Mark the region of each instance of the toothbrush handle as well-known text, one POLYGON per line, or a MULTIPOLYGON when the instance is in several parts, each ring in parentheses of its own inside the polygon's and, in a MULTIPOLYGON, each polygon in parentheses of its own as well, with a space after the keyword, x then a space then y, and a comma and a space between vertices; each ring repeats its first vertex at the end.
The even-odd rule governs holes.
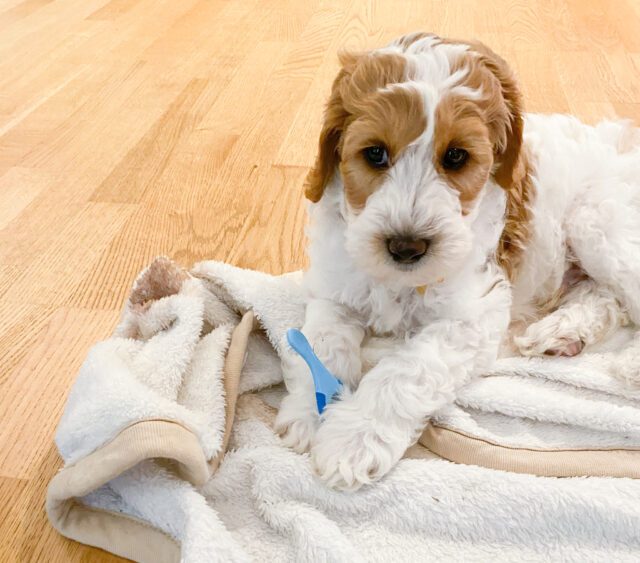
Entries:
POLYGON ((313 351, 310 344, 302 332, 295 329, 291 329, 287 331, 287 339, 290 345, 302 358, 307 364, 317 385, 317 370, 322 368, 322 364, 313 351))

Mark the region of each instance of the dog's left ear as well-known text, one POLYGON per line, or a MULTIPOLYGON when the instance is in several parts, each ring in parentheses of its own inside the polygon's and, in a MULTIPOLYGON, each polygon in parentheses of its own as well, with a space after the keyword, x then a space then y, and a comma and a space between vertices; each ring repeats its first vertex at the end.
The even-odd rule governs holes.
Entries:
POLYGON ((481 55, 481 62, 493 75, 499 84, 501 96, 493 97, 499 105, 492 107, 492 120, 496 127, 495 152, 496 168, 494 174, 495 181, 504 189, 508 190, 521 181, 525 173, 525 168, 523 150, 523 130, 524 126, 522 97, 515 77, 505 60, 481 43, 474 43, 471 47, 481 55))
POLYGON ((357 55, 342 52, 339 56, 342 67, 333 83, 331 93, 324 112, 324 119, 319 139, 317 156, 313 168, 309 171, 305 183, 305 196, 311 201, 315 203, 320 200, 328 183, 332 178, 340 161, 339 146, 345 123, 349 113, 345 108, 341 90, 344 83, 349 79, 357 61, 357 55))
POLYGON ((493 96, 494 103, 489 111, 489 119, 494 131, 494 153, 496 165, 494 172, 494 179, 506 192, 505 226, 497 250, 497 259, 511 280, 515 279, 524 249, 530 237, 531 231, 530 221, 531 217, 530 204, 534 196, 534 187, 528 176, 528 165, 523 145, 523 134, 524 124, 521 94, 513 73, 505 61, 499 56, 484 45, 477 43, 471 47, 480 53, 481 62, 493 75, 499 85, 501 96, 493 96))

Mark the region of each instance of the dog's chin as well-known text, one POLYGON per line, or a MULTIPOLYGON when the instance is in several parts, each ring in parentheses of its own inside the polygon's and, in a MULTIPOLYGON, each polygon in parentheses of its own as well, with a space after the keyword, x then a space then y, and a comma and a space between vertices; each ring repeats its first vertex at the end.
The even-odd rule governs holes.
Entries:
POLYGON ((443 277, 433 268, 427 264, 428 260, 421 260, 424 264, 419 263, 413 264, 399 264, 391 261, 376 272, 368 272, 371 277, 380 283, 394 289, 411 288, 421 287, 431 285, 443 277))

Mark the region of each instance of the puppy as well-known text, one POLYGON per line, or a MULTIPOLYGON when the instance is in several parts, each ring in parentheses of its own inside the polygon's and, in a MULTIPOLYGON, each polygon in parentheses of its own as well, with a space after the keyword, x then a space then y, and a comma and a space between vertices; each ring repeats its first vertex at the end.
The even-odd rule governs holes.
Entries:
POLYGON ((332 487, 353 490, 386 474, 421 433, 430 416, 455 399, 457 389, 491 366, 503 345, 526 355, 571 355, 604 339, 623 324, 640 322, 640 134, 624 122, 604 122, 592 128, 567 115, 523 115, 519 89, 505 61, 480 43, 446 40, 423 32, 402 37, 386 47, 363 54, 343 54, 326 110, 316 162, 307 179, 306 195, 310 202, 309 248, 310 266, 304 278, 309 298, 303 330, 321 359, 346 385, 341 399, 328 407, 319 425, 311 377, 302 361, 292 353, 282 360, 287 391, 277 418, 277 428, 286 444, 300 452, 309 450, 317 473, 332 487), (368 366, 370 350, 377 350, 377 364, 368 366))

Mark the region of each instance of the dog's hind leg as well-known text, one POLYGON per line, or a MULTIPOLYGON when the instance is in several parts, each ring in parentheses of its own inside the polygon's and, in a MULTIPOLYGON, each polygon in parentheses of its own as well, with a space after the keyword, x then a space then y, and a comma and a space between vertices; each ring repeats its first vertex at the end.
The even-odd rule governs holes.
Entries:
POLYGON ((584 201, 572 210, 565 224, 566 239, 574 258, 587 278, 576 285, 563 299, 558 309, 538 322, 531 325, 522 337, 513 340, 523 355, 575 355, 585 346, 602 340, 617 328, 631 321, 640 326, 640 186, 627 183, 614 185, 594 184, 586 195, 584 201))
POLYGON ((529 326, 523 336, 514 338, 514 342, 520 353, 526 356, 551 355, 556 356, 575 356, 584 348, 602 341, 620 327, 628 324, 628 317, 615 295, 610 289, 599 285, 594 280, 584 279, 576 284, 562 299, 558 308, 547 316, 529 326))

